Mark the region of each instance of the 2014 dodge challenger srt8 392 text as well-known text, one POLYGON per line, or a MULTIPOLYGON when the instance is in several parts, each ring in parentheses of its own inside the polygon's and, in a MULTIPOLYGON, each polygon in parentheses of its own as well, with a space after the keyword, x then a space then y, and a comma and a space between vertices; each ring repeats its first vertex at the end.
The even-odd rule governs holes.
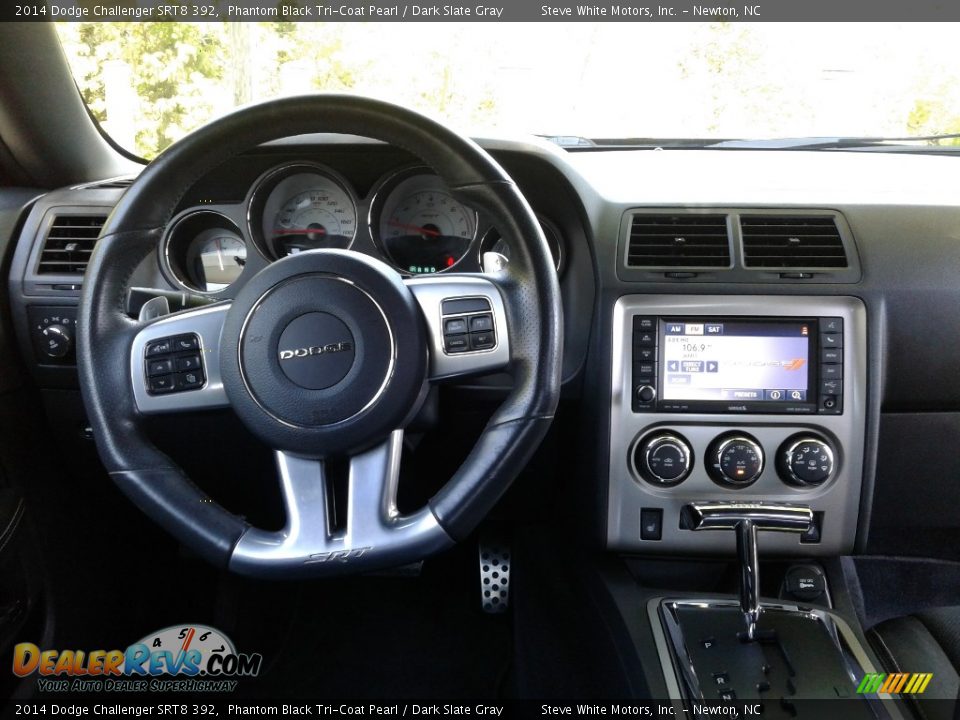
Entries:
POLYGON ((960 381, 960 148, 960 82, 953 27, 679 23, 403 24, 251 22, 116 23, 78 18, 69 23, 23 22, 0 25, 0 564, 0 685, 11 714, 360 715, 763 715, 767 717, 952 717, 960 680, 960 381))

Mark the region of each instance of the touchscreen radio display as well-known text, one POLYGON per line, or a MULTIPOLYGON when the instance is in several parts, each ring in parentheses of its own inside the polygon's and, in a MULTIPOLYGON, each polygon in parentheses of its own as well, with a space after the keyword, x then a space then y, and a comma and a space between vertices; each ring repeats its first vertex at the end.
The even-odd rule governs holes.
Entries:
POLYGON ((660 323, 661 372, 660 397, 666 401, 769 402, 800 403, 815 401, 809 378, 814 377, 811 367, 811 338, 816 336, 817 329, 815 321, 773 321, 742 319, 664 319, 660 323))

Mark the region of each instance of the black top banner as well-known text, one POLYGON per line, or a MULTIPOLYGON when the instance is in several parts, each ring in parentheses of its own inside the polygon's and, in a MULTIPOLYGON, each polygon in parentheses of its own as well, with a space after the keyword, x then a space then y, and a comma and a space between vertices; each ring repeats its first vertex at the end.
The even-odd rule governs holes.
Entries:
MULTIPOLYGON (((4 2, 0 8, 0 21, 118 22, 156 21, 225 22, 276 21, 322 22, 440 22, 444 21, 497 22, 793 22, 803 21, 878 22, 960 21, 960 3, 955 0, 773 0, 720 1, 664 0, 660 3, 641 0, 588 0, 581 2, 566 0, 490 0, 436 4, 398 0, 249 0, 172 2, 160 0, 59 0, 51 2, 4 2)), ((856 25, 851 25, 851 32, 858 32, 856 25)))

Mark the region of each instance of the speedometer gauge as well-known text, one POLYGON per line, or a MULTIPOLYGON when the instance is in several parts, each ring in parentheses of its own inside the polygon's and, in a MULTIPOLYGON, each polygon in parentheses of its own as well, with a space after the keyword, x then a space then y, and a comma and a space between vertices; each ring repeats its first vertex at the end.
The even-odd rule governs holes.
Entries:
POLYGON ((383 252, 398 269, 413 274, 436 273, 452 268, 467 254, 476 234, 477 214, 455 199, 438 176, 419 170, 407 172, 390 179, 382 186, 374 203, 376 218, 376 235, 383 252))
POLYGON ((309 250, 332 248, 346 249, 350 246, 356 234, 357 218, 357 207, 354 196, 343 179, 326 168, 306 163, 298 163, 273 170, 258 182, 250 201, 251 225, 259 225, 262 248, 269 257, 276 258, 309 250), (259 223, 255 222, 255 215, 259 215, 259 223))

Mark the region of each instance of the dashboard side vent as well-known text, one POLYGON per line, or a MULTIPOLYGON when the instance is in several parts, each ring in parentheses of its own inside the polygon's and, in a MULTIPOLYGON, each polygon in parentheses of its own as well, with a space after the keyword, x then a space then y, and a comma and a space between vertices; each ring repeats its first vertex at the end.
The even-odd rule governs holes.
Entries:
POLYGON ((631 222, 626 259, 626 266, 636 268, 724 268, 730 266, 730 237, 726 215, 684 213, 680 214, 633 214, 631 222))
POLYGON ((758 268, 848 268, 848 261, 842 237, 833 216, 740 215, 740 222, 745 266, 758 268))
POLYGON ((53 219, 46 236, 38 265, 38 274, 83 275, 95 244, 106 219, 105 215, 57 215, 53 219))

